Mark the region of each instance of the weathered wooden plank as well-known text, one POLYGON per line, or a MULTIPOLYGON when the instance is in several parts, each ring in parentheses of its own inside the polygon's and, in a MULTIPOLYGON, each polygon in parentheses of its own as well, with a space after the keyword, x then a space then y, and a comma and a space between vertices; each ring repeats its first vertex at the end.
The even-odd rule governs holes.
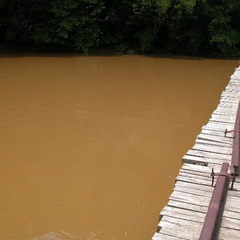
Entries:
MULTIPOLYGON (((187 176, 191 178, 211 178, 212 167, 201 166, 189 164, 184 164, 182 168, 180 169, 179 174, 180 176, 183 175, 187 176)), ((218 172, 220 171, 221 167, 220 165, 216 165, 213 169, 214 169, 214 172, 218 172)), ((240 178, 237 177, 235 180, 235 183, 240 183, 240 178)), ((236 186, 238 186, 237 184, 236 186)), ((216 176, 215 177, 216 179, 216 176)))
POLYGON ((225 129, 233 129, 234 125, 234 123, 224 123, 224 124, 222 123, 210 120, 209 121, 206 125, 207 126, 213 129, 217 129, 221 131, 223 131, 224 134, 225 129))
POLYGON ((205 184, 210 183, 211 185, 212 179, 210 175, 211 174, 205 175, 197 174, 193 175, 192 173, 185 171, 180 171, 178 175, 179 179, 180 177, 184 178, 188 178, 189 180, 192 179, 194 181, 198 180, 203 182, 204 180, 205 182, 207 183, 205 184))
POLYGON ((207 205, 203 206, 194 204, 191 204, 187 202, 174 200, 175 199, 170 199, 167 204, 167 206, 174 207, 178 208, 185 209, 193 211, 198 212, 206 213, 207 211, 208 206, 207 205))
POLYGON ((231 79, 226 87, 227 90, 227 88, 231 89, 232 88, 239 89, 240 84, 239 86, 239 80, 237 83, 236 79, 232 79, 232 81, 231 79))
MULTIPOLYGON (((205 175, 195 174, 196 175, 189 173, 191 172, 184 171, 180 171, 180 172, 176 178, 176 181, 189 182, 187 183, 200 184, 207 185, 211 186, 212 184, 212 178, 209 173, 205 175)), ((234 190, 236 195, 238 190, 239 189, 238 185, 239 181, 239 179, 237 179, 234 184, 234 190)), ((214 183, 217 178, 216 176, 214 179, 214 183)), ((230 187, 231 186, 229 182, 229 189, 230 187)), ((217 173, 220 171, 214 171, 217 173)), ((233 193, 232 195, 234 195, 233 193)), ((231 183, 232 185, 232 182, 231 183)))
MULTIPOLYGON (((181 176, 190 177, 188 178, 193 178, 197 179, 197 178, 201 179, 212 180, 211 174, 211 170, 209 168, 209 172, 207 169, 206 172, 199 172, 191 170, 188 170, 182 169, 180 170, 178 175, 181 176)), ((196 166, 198 165, 194 165, 192 166, 196 166)))
POLYGON ((234 121, 235 119, 236 114, 236 110, 234 109, 235 110, 227 109, 223 109, 218 107, 211 115, 212 117, 213 115, 216 119, 218 118, 222 118, 225 122, 229 122, 230 119, 230 122, 234 121))
POLYGON ((237 82, 236 79, 231 79, 226 87, 227 90, 227 88, 231 89, 232 88, 239 89, 239 79, 237 82))
POLYGON ((184 155, 182 159, 182 162, 183 164, 186 163, 198 165, 202 165, 207 166, 210 164, 208 163, 218 164, 216 163, 220 164, 220 161, 219 160, 211 159, 204 158, 196 156, 186 155, 184 155))
POLYGON ((232 149, 232 142, 228 141, 225 142, 215 141, 210 140, 206 139, 201 139, 201 137, 199 138, 198 136, 195 141, 195 143, 207 145, 212 146, 226 147, 232 149))
POLYGON ((187 193, 180 192, 176 191, 175 191, 170 195, 169 200, 173 200, 181 202, 184 202, 190 204, 201 206, 208 207, 209 202, 211 197, 209 196, 202 196, 200 199, 199 196, 187 193))
POLYGON ((196 156, 209 159, 224 160, 229 160, 230 162, 231 158, 231 154, 227 153, 226 154, 224 153, 214 153, 205 151, 201 151, 197 149, 192 149, 187 152, 187 155, 192 156, 196 156))
POLYGON ((233 94, 225 92, 224 91, 221 95, 221 97, 233 98, 232 99, 234 100, 231 102, 238 101, 236 100, 240 99, 240 95, 238 92, 238 95, 237 93, 235 97, 233 94))
POLYGON ((232 195, 239 198, 240 200, 240 179, 238 178, 236 178, 236 180, 234 184, 233 191, 231 191, 231 195, 232 195))
POLYGON ((239 231, 234 229, 220 228, 220 232, 219 235, 218 240, 238 240, 239 238, 240 231, 239 233, 239 231))
POLYGON ((228 84, 225 89, 224 92, 230 93, 231 94, 232 92, 233 96, 236 92, 236 94, 240 93, 238 91, 239 86, 235 86, 237 85, 235 83, 233 87, 231 84, 228 84))
POLYGON ((234 108, 237 108, 237 100, 227 97, 222 96, 219 102, 219 106, 218 104, 217 109, 218 107, 222 107, 228 109, 233 109, 237 110, 234 108))
POLYGON ((209 138, 216 138, 214 137, 227 141, 232 142, 233 133, 226 134, 228 135, 226 136, 225 137, 224 132, 220 131, 213 130, 206 127, 203 127, 201 133, 197 136, 205 135, 205 137, 209 136, 209 138))
POLYGON ((232 140, 228 138, 223 135, 212 135, 211 133, 209 134, 205 134, 203 130, 202 133, 197 136, 197 139, 211 142, 218 142, 229 146, 232 147, 232 140))
MULTIPOLYGON (((187 155, 187 154, 183 156, 182 161, 183 164, 190 164, 203 166, 207 166, 211 168, 215 167, 213 166, 218 166, 222 164, 223 160, 219 159, 204 158, 202 157, 187 155)), ((229 161, 226 161, 230 163, 230 159, 229 161)))
POLYGON ((209 185, 203 186, 205 185, 191 184, 193 183, 179 182, 179 181, 175 183, 174 187, 174 191, 189 193, 202 196, 206 196, 206 194, 207 194, 211 195, 213 191, 213 187, 209 185))
MULTIPOLYGON (((170 217, 164 217, 160 223, 159 224, 160 229, 161 227, 160 233, 168 235, 176 236, 183 239, 196 240, 198 240, 201 229, 202 224, 197 222, 187 221, 188 220, 177 219, 170 217)), ((234 229, 222 228, 221 228, 218 239, 227 240, 225 239, 232 240, 237 240, 239 237, 240 231, 234 229)))
POLYGON ((209 185, 209 181, 208 181, 205 179, 191 178, 183 176, 177 176, 176 179, 176 181, 188 182, 190 183, 203 185, 207 185, 207 186, 209 185))
POLYGON ((203 166, 199 166, 190 164, 183 164, 182 168, 180 169, 187 169, 193 171, 201 172, 205 172, 206 171, 211 169, 203 166))
POLYGON ((204 166, 195 165, 191 164, 184 164, 185 166, 179 170, 179 174, 189 174, 195 177, 199 176, 210 177, 212 169, 208 167, 204 166), (202 167, 200 169, 196 168, 198 167, 202 167))
POLYGON ((227 86, 223 92, 222 92, 221 96, 224 97, 222 96, 233 98, 239 98, 240 96, 239 92, 237 92, 235 93, 228 90, 227 88, 227 86))
POLYGON ((230 115, 234 116, 236 114, 236 110, 237 106, 236 107, 228 108, 226 104, 226 102, 220 102, 220 103, 216 109, 215 111, 223 112, 230 115))
POLYGON ((231 148, 227 147, 224 147, 211 145, 195 143, 195 144, 192 149, 206 152, 216 153, 216 154, 218 153, 227 154, 231 155, 232 151, 231 148))
POLYGON ((232 92, 238 91, 236 90, 239 88, 239 84, 238 86, 237 82, 229 81, 228 85, 226 86, 224 92, 229 91, 231 92, 232 89, 232 92), (230 84, 233 83, 234 83, 234 85, 230 84))
POLYGON ((234 124, 235 122, 235 117, 229 117, 231 116, 226 117, 222 115, 220 115, 212 114, 210 120, 213 121, 223 123, 227 123, 234 124))
MULTIPOLYGON (((184 202, 188 204, 198 205, 199 206, 208 207, 209 202, 211 197, 206 195, 207 196, 201 196, 201 198, 199 198, 199 196, 188 193, 178 192, 179 191, 175 191, 170 195, 169 200, 179 201, 180 202, 184 202)), ((225 206, 225 210, 234 212, 233 211, 233 207, 235 212, 239 214, 240 212, 239 197, 232 196, 228 196, 225 206), (239 204, 237 205, 234 204, 239 204)))
POLYGON ((217 110, 236 113, 237 103, 236 99, 233 103, 233 100, 227 99, 229 100, 223 100, 223 98, 222 98, 219 103, 219 104, 216 109, 217 110))
POLYGON ((229 84, 231 85, 228 85, 224 91, 226 93, 232 96, 232 97, 236 96, 238 93, 238 91, 239 85, 233 84, 229 84), (236 92, 236 95, 235 94, 236 92))
POLYGON ((239 78, 240 71, 240 67, 236 67, 234 72, 231 76, 231 79, 235 77, 239 78))
MULTIPOLYGON (((216 129, 212 128, 207 125, 204 125, 203 127, 202 125, 201 133, 199 134, 204 133, 203 131, 207 131, 212 132, 207 134, 212 134, 213 136, 216 135, 221 136, 225 136, 225 132, 226 128, 224 129, 216 129)), ((227 135, 226 138, 232 138, 233 136, 233 134, 231 133, 227 135)))
POLYGON ((239 84, 238 86, 237 82, 231 81, 230 80, 227 86, 226 86, 224 91, 222 92, 229 92, 231 94, 232 91, 233 93, 239 88, 239 84))
POLYGON ((213 111, 213 114, 222 116, 226 117, 231 116, 229 117, 234 117, 236 116, 236 112, 232 110, 231 112, 229 109, 225 109, 217 108, 217 109, 213 111))
POLYGON ((227 98, 223 96, 219 101, 219 103, 217 107, 217 108, 222 107, 226 109, 235 109, 236 106, 237 108, 237 102, 236 100, 231 98, 227 98))
POLYGON ((239 99, 240 95, 239 97, 239 94, 234 95, 234 94, 226 92, 223 92, 221 95, 222 98, 224 98, 224 97, 232 100, 233 104, 236 103, 237 99, 239 99))
POLYGON ((205 126, 206 126, 211 129, 214 130, 222 131, 224 135, 225 130, 228 129, 233 129, 234 125, 235 124, 226 123, 228 124, 221 124, 213 121, 209 121, 205 126))
MULTIPOLYGON (((174 191, 189 193, 202 196, 206 196, 206 194, 211 195, 213 191, 214 188, 210 185, 201 185, 190 183, 177 181, 174 186, 174 191)), ((233 189, 235 190, 229 190, 228 192, 228 196, 233 196, 239 198, 240 198, 240 191, 236 190, 236 188, 233 189)), ((240 216, 239 217, 240 219, 240 216)))
POLYGON ((199 156, 194 156, 184 155, 182 159, 182 163, 185 164, 185 163, 197 165, 208 166, 212 167, 215 164, 219 165, 223 162, 220 160, 210 159, 198 157, 199 156))
MULTIPOLYGON (((236 230, 240 231, 240 226, 239 221, 240 223, 239 217, 238 219, 228 218, 227 218, 223 216, 221 224, 221 228, 227 228, 233 230, 233 229, 236 230)), ((240 235, 240 232, 239 233, 240 235)))
POLYGON ((161 228, 160 233, 176 236, 183 239, 196 240, 197 240, 200 233, 201 227, 201 223, 195 222, 179 219, 177 221, 175 220, 177 219, 165 216, 164 216, 159 224, 159 228, 161 228))
MULTIPOLYGON (((186 210, 198 212, 206 213, 208 208, 208 206, 201 206, 194 204, 183 202, 181 202, 173 200, 169 200, 167 204, 167 206, 175 208, 185 209, 186 210)), ((230 210, 225 210, 223 214, 224 217, 238 220, 239 222, 239 214, 238 212, 228 211, 230 210)))
POLYGON ((155 233, 153 237, 152 236, 152 240, 182 240, 182 238, 180 238, 173 236, 168 235, 160 233, 155 233))
MULTIPOLYGON (((165 206, 160 213, 161 216, 166 216, 174 218, 176 218, 176 222, 179 219, 195 222, 198 222, 202 224, 204 221, 206 216, 206 212, 197 212, 186 209, 174 208, 175 207, 165 206)), ((234 229, 240 231, 240 228, 239 219, 234 219, 230 217, 227 217, 223 216, 221 224, 221 227, 234 229)))
MULTIPOLYGON (((238 79, 237 75, 232 74, 230 77, 230 81, 228 82, 233 83, 237 83, 235 84, 239 83, 239 77, 238 79)), ((234 73, 236 73, 238 70, 239 69, 235 69, 234 73)))
POLYGON ((161 216, 166 216, 178 219, 186 220, 190 221, 203 223, 206 213, 197 212, 184 209, 169 207, 171 206, 165 206, 160 213, 161 216))

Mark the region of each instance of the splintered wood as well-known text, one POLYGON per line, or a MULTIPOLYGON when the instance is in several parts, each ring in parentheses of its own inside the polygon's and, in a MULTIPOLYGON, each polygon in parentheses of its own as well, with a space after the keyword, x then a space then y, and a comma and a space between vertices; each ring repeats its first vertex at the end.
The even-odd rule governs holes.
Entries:
MULTIPOLYGON (((221 166, 223 162, 227 162, 231 165, 232 148, 234 132, 224 134, 226 130, 230 131, 234 129, 236 115, 240 98, 240 68, 236 68, 235 72, 231 77, 228 85, 222 93, 220 102, 217 108, 212 114, 208 123, 202 127, 201 133, 197 136, 194 147, 186 153, 182 160, 183 164, 176 179, 175 186, 167 204, 160 213, 159 223, 156 232, 151 240, 178 240, 182 239, 189 240, 195 240, 199 239, 200 234, 214 188, 212 184, 211 172, 213 167, 215 172, 220 172, 221 166)), ((222 218, 219 234, 217 239, 222 240, 238 240, 240 235, 240 206, 239 202, 240 196, 240 177, 237 176, 234 185, 233 190, 229 190, 227 196, 222 218)))

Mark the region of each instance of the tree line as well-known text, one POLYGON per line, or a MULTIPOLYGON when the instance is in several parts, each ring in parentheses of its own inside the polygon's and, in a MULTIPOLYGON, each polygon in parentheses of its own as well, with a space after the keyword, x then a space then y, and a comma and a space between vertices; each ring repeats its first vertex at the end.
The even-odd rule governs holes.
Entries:
POLYGON ((97 48, 115 49, 120 52, 133 51, 139 53, 161 52, 167 54, 203 55, 207 56, 236 57, 240 56, 240 7, 239 0, 26 0, 0 0, 0 50, 10 46, 19 46, 25 50, 68 51, 82 52, 86 53, 97 48))

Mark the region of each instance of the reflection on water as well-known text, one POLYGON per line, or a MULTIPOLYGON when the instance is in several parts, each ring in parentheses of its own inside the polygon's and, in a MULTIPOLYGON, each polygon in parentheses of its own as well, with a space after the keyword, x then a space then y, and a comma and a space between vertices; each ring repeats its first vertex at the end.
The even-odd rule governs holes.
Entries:
POLYGON ((150 239, 157 226, 158 213, 165 204, 172 190, 175 177, 181 165, 181 158, 192 145, 202 125, 208 121, 211 112, 216 108, 221 92, 225 87, 238 61, 193 59, 169 59, 140 56, 96 57, 55 57, 36 57, 0 58, 0 122, 1 126, 0 153, 1 166, 0 173, 0 189, 1 193, 0 206, 0 238, 8 240, 76 239, 85 240, 143 240, 150 239))

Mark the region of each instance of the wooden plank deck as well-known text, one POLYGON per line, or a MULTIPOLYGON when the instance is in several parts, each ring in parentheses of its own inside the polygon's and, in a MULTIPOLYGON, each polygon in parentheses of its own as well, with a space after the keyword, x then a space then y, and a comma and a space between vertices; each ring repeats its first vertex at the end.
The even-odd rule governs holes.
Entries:
MULTIPOLYGON (((211 172, 213 167, 215 172, 219 172, 221 168, 221 163, 226 162, 231 163, 233 133, 229 133, 224 137, 224 133, 226 129, 233 130, 238 106, 240 99, 240 67, 235 69, 234 73, 231 77, 229 83, 221 94, 221 98, 216 110, 212 114, 208 123, 202 127, 201 133, 197 137, 194 146, 183 156, 182 161, 183 164, 176 179, 175 186, 167 204, 160 213, 158 226, 156 232, 151 240, 178 240, 182 239, 189 240, 194 240, 199 238, 202 227, 213 191, 211 172)), ((221 240, 238 240, 240 235, 240 206, 239 202, 240 196, 240 177, 238 176, 235 181, 233 190, 229 190, 226 201, 218 239, 221 240)))

